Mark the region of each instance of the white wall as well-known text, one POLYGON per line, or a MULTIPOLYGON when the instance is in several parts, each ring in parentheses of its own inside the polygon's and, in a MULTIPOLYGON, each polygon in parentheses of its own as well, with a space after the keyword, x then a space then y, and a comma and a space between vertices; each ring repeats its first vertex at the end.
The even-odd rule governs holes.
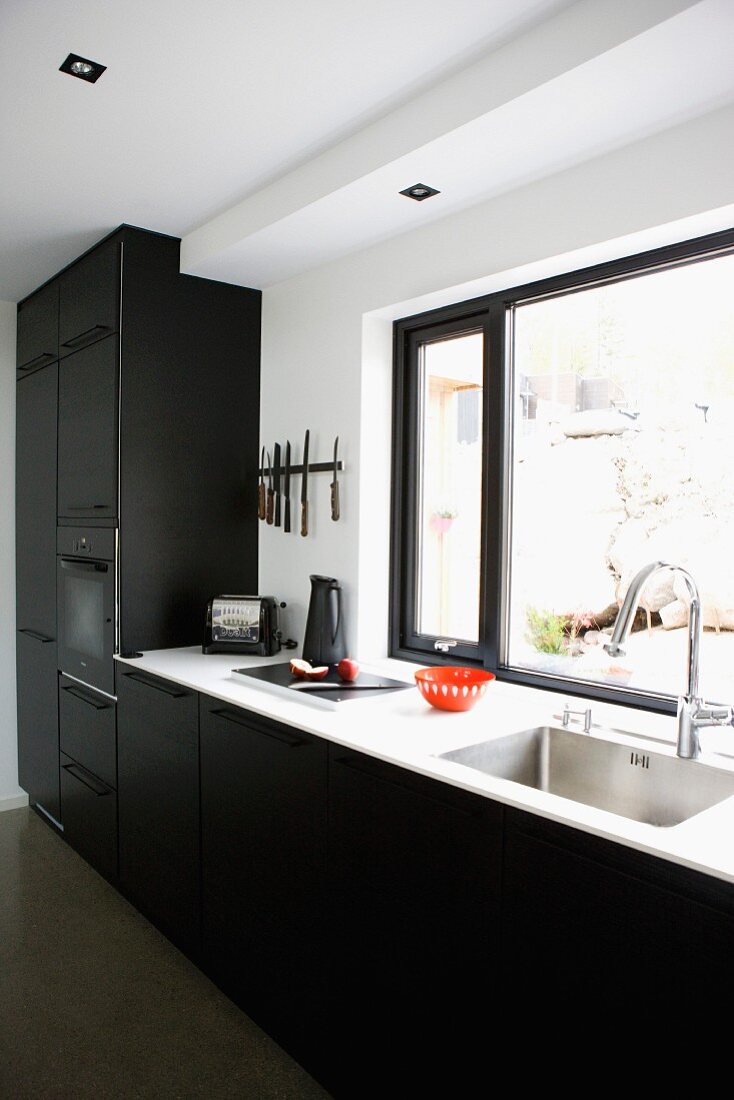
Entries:
POLYGON ((15 666, 15 551, 14 547, 15 467, 15 368, 16 304, 0 301, 0 810, 24 804, 28 798, 18 787, 17 756, 15 666))
POLYGON ((289 437, 297 446, 293 461, 299 461, 304 428, 311 428, 311 461, 329 459, 334 435, 339 434, 346 467, 342 485, 342 520, 337 525, 329 519, 328 475, 314 475, 311 484, 311 532, 308 539, 260 524, 260 590, 289 601, 285 627, 302 641, 311 572, 332 574, 344 583, 350 650, 365 658, 386 653, 390 419, 391 319, 541 276, 734 225, 734 188, 734 106, 727 107, 272 287, 263 296, 262 439, 266 446, 289 437))

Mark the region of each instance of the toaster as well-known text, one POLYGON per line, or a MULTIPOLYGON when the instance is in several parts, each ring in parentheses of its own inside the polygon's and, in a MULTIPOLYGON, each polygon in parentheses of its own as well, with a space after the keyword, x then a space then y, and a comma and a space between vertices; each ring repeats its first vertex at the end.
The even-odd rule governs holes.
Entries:
POLYGON ((202 648, 204 654, 233 652, 265 656, 277 654, 281 648, 281 635, 278 616, 280 607, 286 607, 285 603, 280 603, 272 596, 222 595, 211 598, 207 607, 204 641, 202 648))

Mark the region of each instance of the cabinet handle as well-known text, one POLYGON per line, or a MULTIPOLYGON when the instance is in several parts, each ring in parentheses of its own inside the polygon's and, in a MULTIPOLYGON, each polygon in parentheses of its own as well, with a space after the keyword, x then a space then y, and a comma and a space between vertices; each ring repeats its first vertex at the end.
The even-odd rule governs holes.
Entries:
POLYGON ((104 325, 95 325, 74 337, 62 343, 61 347, 73 348, 82 343, 87 341, 97 333, 110 332, 113 330, 108 326, 104 325))
POLYGON ((66 505, 70 511, 85 511, 106 509, 111 507, 110 505, 102 503, 96 504, 88 504, 76 506, 66 505))
POLYGON ((291 747, 299 747, 307 744, 306 739, 295 736, 284 731, 265 729, 251 720, 241 716, 240 712, 236 710, 218 709, 209 712, 213 715, 246 728, 251 731, 265 736, 291 747))
POLYGON ((79 689, 73 686, 65 686, 62 690, 97 710, 110 709, 112 704, 100 702, 93 698, 86 695, 79 689))
POLYGON ((45 352, 22 365, 17 366, 19 371, 24 372, 45 364, 54 361, 56 357, 53 353, 45 352))
POLYGON ((18 632, 24 634, 44 644, 53 642, 55 639, 28 628, 20 628, 18 632))
POLYGON ((101 796, 107 795, 111 793, 111 789, 97 780, 93 775, 77 764, 72 764, 68 765, 63 765, 63 769, 79 781, 96 795, 101 796))
POLYGON ((382 763, 371 765, 368 757, 335 757, 334 762, 350 770, 414 795, 424 800, 429 801, 469 818, 478 816, 478 811, 467 810, 453 802, 436 795, 417 792, 407 785, 401 783, 397 780, 385 777, 382 771, 382 763))
POLYGON ((122 674, 129 679, 144 686, 149 687, 173 698, 187 697, 190 693, 184 690, 179 690, 175 688, 169 688, 161 684, 145 678, 138 673, 132 672, 127 672, 122 674))

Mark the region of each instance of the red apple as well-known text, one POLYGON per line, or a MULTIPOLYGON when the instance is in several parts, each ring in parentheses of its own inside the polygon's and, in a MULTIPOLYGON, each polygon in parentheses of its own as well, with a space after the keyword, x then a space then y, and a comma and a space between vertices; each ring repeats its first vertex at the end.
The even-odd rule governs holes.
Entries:
POLYGON ((290 661, 290 670, 293 676, 299 679, 306 679, 312 671, 310 663, 304 660, 296 658, 290 661))
POLYGON ((357 661, 351 658, 345 657, 337 665, 337 673, 341 680, 348 682, 356 680, 359 674, 359 666, 357 661))
POLYGON ((311 669, 306 674, 306 678, 310 681, 318 681, 324 679, 328 674, 329 670, 329 666, 320 666, 311 669))

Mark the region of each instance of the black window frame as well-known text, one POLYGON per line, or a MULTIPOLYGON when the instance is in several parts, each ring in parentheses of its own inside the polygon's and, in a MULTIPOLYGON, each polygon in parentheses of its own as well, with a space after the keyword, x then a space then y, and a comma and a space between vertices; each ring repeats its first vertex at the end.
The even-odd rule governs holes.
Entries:
POLYGON ((677 700, 665 695, 581 681, 501 664, 506 639, 509 539, 511 500, 512 366, 510 355, 514 307, 549 297, 637 277, 734 253, 734 228, 505 289, 467 301, 396 320, 393 327, 394 378, 393 394, 389 652, 391 657, 434 665, 460 664, 482 666, 494 672, 499 680, 673 715, 677 700), (460 644, 445 654, 433 649, 437 637, 415 633, 417 438, 420 393, 417 348, 427 340, 479 330, 484 331, 483 450, 483 486, 479 626, 479 643, 475 646, 460 644))

